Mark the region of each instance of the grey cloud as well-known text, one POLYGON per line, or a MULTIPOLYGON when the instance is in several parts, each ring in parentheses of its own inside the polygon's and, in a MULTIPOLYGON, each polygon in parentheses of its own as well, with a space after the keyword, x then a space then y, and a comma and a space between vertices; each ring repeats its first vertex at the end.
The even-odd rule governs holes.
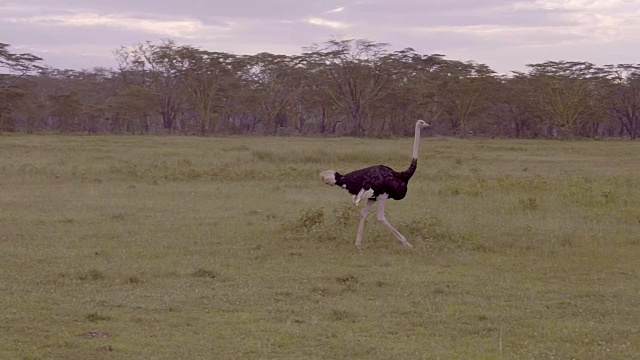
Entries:
POLYGON ((57 67, 86 67, 115 63, 110 52, 119 46, 170 38, 181 44, 187 44, 211 50, 247 54, 265 51, 276 53, 300 53, 305 46, 326 41, 331 37, 363 38, 391 44, 390 50, 411 46, 421 53, 441 52, 451 58, 484 62, 501 72, 519 68, 544 54, 572 55, 574 59, 625 59, 632 62, 633 49, 639 39, 640 27, 629 15, 629 3, 611 1, 587 11, 577 6, 570 7, 559 0, 541 2, 506 0, 342 0, 316 0, 304 2, 297 0, 239 0, 210 2, 191 0, 126 1, 118 4, 94 0, 22 0, 0 6, 0 40, 33 52, 57 67), (599 49, 605 49, 610 55, 604 56, 599 49), (554 2, 555 6, 539 6, 554 2))
MULTIPOLYGON (((17 24, 11 24, 12 35, 8 36, 10 40, 29 39, 29 43, 40 46, 55 46, 77 44, 87 44, 96 43, 96 39, 101 38, 100 45, 109 46, 117 46, 130 44, 132 38, 144 39, 148 34, 122 29, 98 26, 94 27, 52 27, 41 25, 17 24), (108 32, 108 36, 104 35, 108 32)), ((0 33, 5 33, 10 28, 0 21, 0 33)), ((19 42, 13 42, 14 44, 19 45, 19 42)))
POLYGON ((34 0, 22 0, 19 4, 43 7, 46 11, 61 10, 68 10, 91 11, 114 13, 157 14, 166 14, 179 17, 188 16, 197 18, 211 16, 220 16, 238 18, 270 19, 304 15, 309 11, 323 11, 331 8, 317 3, 310 5, 305 1, 287 0, 271 0, 267 1, 245 0, 238 0, 214 2, 200 1, 201 0, 161 1, 131 0, 120 2, 115 7, 113 2, 94 0, 62 0, 50 1, 48 5, 42 6, 42 1, 34 0))

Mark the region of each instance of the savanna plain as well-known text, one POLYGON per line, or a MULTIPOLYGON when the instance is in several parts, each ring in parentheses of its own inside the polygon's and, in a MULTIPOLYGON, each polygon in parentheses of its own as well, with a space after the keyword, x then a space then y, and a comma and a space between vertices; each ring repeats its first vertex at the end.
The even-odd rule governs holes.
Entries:
POLYGON ((108 136, 2 135, 0 141, 0 359, 639 359, 640 354, 640 141, 462 140, 423 137, 418 168, 404 200, 387 202, 386 217, 415 247, 405 249, 370 213, 360 250, 353 245, 360 213, 345 190, 321 184, 318 173, 329 168, 344 172, 380 163, 402 170, 410 164, 411 139, 297 138, 230 137, 226 138, 108 136))

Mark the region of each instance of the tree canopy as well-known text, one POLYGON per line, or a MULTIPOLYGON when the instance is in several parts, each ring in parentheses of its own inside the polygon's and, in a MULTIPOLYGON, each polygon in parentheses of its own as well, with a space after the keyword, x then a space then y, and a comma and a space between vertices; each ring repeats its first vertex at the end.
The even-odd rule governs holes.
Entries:
POLYGON ((134 133, 138 134, 177 133, 207 136, 220 134, 401 136, 409 134, 416 119, 421 118, 432 124, 431 133, 452 136, 550 137, 624 137, 634 139, 640 137, 640 64, 613 64, 602 66, 583 61, 551 61, 527 65, 528 71, 514 73, 508 76, 497 74, 487 65, 471 61, 452 60, 441 54, 420 54, 411 48, 391 52, 389 44, 360 39, 330 40, 303 49, 300 55, 271 54, 239 55, 205 50, 167 40, 141 43, 136 46, 116 48, 113 53, 118 65, 116 69, 70 70, 42 66, 43 59, 28 53, 13 53, 8 44, 0 43, 0 131, 52 131, 86 133, 134 133))

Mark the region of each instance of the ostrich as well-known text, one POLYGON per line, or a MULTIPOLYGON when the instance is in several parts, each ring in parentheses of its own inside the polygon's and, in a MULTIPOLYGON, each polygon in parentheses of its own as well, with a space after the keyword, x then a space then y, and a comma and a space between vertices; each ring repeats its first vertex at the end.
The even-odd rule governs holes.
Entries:
POLYGON ((353 200, 356 205, 363 199, 367 199, 367 202, 361 211, 361 216, 355 246, 360 247, 365 220, 374 202, 378 201, 377 220, 390 230, 404 246, 412 247, 405 237, 388 222, 384 215, 384 209, 387 199, 401 200, 406 196, 408 182, 416 171, 418 151, 421 129, 431 125, 422 120, 417 120, 415 127, 415 131, 412 161, 408 169, 401 172, 397 172, 387 166, 381 165, 373 166, 354 171, 344 175, 332 170, 321 171, 320 176, 323 183, 333 186, 339 185, 353 195, 353 200))

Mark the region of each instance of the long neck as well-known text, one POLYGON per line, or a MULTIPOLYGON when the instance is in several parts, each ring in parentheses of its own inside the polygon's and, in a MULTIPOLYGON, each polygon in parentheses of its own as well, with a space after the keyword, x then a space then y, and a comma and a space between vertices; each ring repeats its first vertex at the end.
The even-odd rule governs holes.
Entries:
POLYGON ((414 143, 412 159, 411 163, 408 169, 398 174, 403 180, 408 181, 412 177, 416 170, 417 166, 418 149, 419 145, 421 129, 417 123, 416 125, 414 139, 414 143))
POLYGON ((417 123, 415 129, 414 142, 412 159, 417 159, 418 157, 418 152, 420 137, 421 133, 421 129, 419 125, 417 123))

